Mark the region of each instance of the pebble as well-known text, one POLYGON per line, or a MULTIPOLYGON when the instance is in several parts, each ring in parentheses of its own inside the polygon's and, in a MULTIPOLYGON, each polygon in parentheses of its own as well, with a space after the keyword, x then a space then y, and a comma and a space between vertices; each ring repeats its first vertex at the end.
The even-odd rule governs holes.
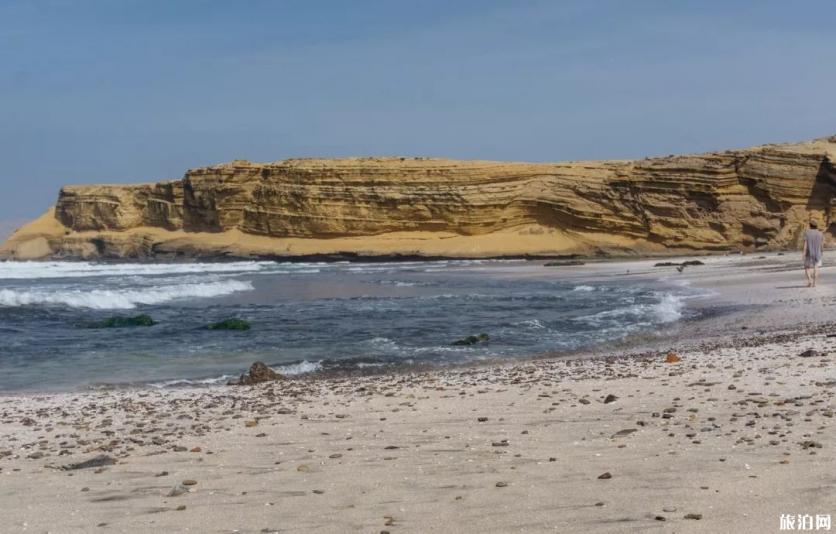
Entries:
POLYGON ((606 472, 596 477, 599 479, 605 480, 613 478, 610 472, 606 472))
POLYGON ((169 497, 174 497, 182 495, 189 492, 188 488, 187 488, 181 484, 176 484, 170 491, 167 495, 169 497))

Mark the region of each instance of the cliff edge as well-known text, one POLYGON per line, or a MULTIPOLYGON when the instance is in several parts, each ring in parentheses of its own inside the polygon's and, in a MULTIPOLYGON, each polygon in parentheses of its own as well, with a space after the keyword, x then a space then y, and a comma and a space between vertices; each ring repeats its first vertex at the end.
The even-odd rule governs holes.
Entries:
POLYGON ((20 228, 0 248, 0 257, 15 259, 78 258, 158 258, 277 257, 348 254, 361 256, 404 255, 467 257, 580 254, 614 255, 780 249, 794 247, 811 216, 830 229, 836 186, 836 140, 835 136, 801 143, 765 145, 746 149, 628 161, 593 161, 537 164, 412 158, 295 159, 269 163, 239 161, 189 170, 181 180, 137 185, 67 186, 61 189, 56 205, 40 218, 20 228))

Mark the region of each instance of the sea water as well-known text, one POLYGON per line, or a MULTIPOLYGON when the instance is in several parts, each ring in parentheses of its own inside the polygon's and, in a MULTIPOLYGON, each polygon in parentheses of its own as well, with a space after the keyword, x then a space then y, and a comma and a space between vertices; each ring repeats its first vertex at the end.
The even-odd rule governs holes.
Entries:
POLYGON ((332 370, 368 369, 420 364, 440 365, 492 358, 510 358, 583 349, 643 332, 652 332, 681 319, 689 288, 655 281, 600 281, 561 277, 560 270, 525 261, 464 260, 360 263, 324 263, 248 262, 168 264, 57 262, 0 262, 0 391, 65 390, 123 384, 147 384, 160 387, 217 383, 242 373, 254 360, 262 360, 287 375, 332 370), (108 317, 148 314, 158 323, 151 327, 94 328, 108 317), (245 318, 253 327, 248 331, 207 330, 206 325, 229 318, 245 318), (453 346, 456 339, 486 332, 490 341, 471 346, 453 346))

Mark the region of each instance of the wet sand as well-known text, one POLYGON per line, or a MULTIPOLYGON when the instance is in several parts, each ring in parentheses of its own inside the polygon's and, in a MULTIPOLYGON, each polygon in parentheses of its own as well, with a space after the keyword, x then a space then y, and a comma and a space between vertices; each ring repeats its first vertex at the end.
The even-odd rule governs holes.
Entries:
MULTIPOLYGON (((683 282, 711 291, 691 305, 734 309, 701 321, 682 323, 642 347, 600 349, 581 359, 548 358, 463 368, 362 377, 301 377, 252 387, 111 391, 0 397, 0 531, 5 532, 660 532, 778 532, 780 514, 836 514, 836 425, 836 367, 833 356, 836 328, 829 315, 834 298, 826 276, 817 290, 791 288, 801 280, 789 257, 706 258, 706 265, 681 272, 683 282), (77 463, 103 456, 101 465, 71 469, 77 463), (668 351, 682 359, 668 364, 668 351)), ((601 276, 659 276, 651 261, 592 265, 601 276)))

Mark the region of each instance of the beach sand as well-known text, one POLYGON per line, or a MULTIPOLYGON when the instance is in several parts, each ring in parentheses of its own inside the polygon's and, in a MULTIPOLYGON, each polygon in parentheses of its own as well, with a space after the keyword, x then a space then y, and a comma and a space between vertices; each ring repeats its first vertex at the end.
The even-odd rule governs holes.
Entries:
MULTIPOLYGON (((550 357, 466 367, 354 377, 298 377, 252 387, 219 386, 168 390, 140 389, 0 397, 0 531, 5 532, 699 532, 778 532, 781 514, 836 515, 836 371, 832 316, 834 295, 826 276, 817 290, 798 289, 802 279, 791 257, 771 255, 763 258, 705 258, 707 265, 684 270, 682 282, 708 291, 693 307, 724 311, 699 322, 678 324, 653 340, 627 347, 605 347, 573 359, 550 357), (100 455, 116 463, 77 470, 66 467, 100 455), (681 361, 667 363, 671 350, 681 361)), ((607 277, 659 276, 651 261, 577 267, 607 277)))

